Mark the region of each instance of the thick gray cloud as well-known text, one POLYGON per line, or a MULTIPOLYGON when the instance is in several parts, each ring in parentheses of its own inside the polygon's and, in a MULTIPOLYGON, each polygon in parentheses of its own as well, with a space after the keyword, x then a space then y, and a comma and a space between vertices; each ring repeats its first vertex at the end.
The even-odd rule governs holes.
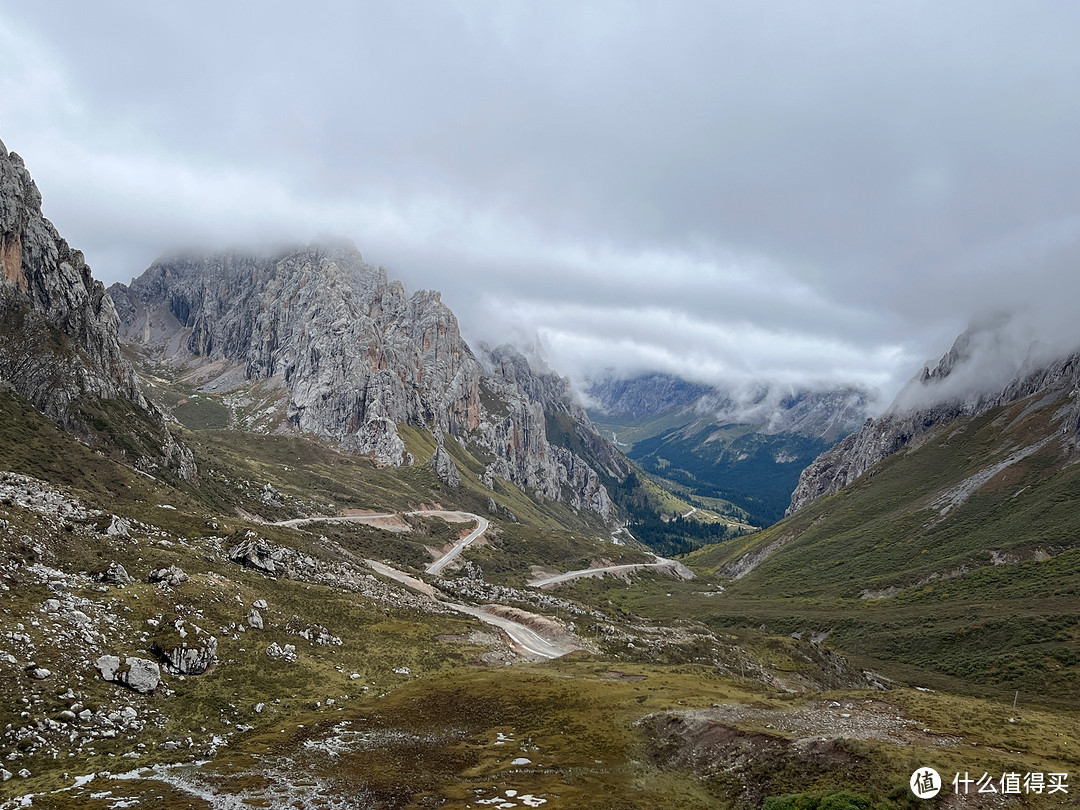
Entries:
POLYGON ((325 234, 343 234, 409 284, 442 289, 472 339, 540 341, 554 367, 580 377, 605 367, 671 370, 699 379, 824 384, 858 382, 891 392, 980 312, 1006 309, 1047 339, 1080 341, 1076 308, 1080 246, 1080 7, 1068 3, 921 2, 593 3, 276 3, 18 3, 0 0, 0 138, 24 156, 44 192, 46 212, 106 281, 127 280, 167 248, 300 242, 325 234))

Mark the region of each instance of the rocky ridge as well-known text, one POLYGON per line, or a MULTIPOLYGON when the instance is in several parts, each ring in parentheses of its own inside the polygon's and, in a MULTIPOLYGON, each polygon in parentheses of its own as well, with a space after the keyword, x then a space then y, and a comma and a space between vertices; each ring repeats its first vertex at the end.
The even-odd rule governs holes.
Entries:
MULTIPOLYGON (((969 387, 954 384, 957 377, 979 361, 977 347, 979 333, 995 326, 977 325, 960 335, 949 350, 932 368, 928 364, 902 390, 885 414, 876 419, 868 419, 861 429, 851 434, 816 459, 803 471, 787 511, 789 515, 817 499, 836 492, 851 484, 884 459, 899 451, 917 447, 940 427, 958 418, 976 416, 997 407, 1043 392, 1049 397, 1061 397, 1080 388, 1080 351, 1047 361, 1040 344, 1034 344, 1006 384, 999 388, 969 387)), ((1080 404, 1074 396, 1063 405, 1058 424, 1067 438, 1067 447, 1074 451, 1080 439, 1080 404)))
MULTIPOLYGON (((609 474, 626 475, 619 454, 597 435, 581 407, 574 404, 566 381, 545 370, 534 372, 526 359, 503 346, 480 360, 461 337, 456 318, 437 292, 421 290, 407 296, 402 283, 389 280, 384 269, 367 265, 351 243, 291 249, 274 256, 226 253, 206 257, 174 256, 160 259, 130 285, 109 288, 122 322, 122 337, 157 362, 179 367, 205 390, 228 393, 256 382, 272 392, 266 412, 276 409, 281 418, 264 423, 264 429, 312 434, 354 453, 369 454, 382 465, 401 466, 415 463, 398 427, 406 424, 429 432, 442 445, 442 436, 452 436, 490 458, 482 479, 490 486, 500 477, 540 498, 564 501, 609 517, 614 509, 596 470, 580 454, 552 442, 546 427, 549 418, 565 418, 580 445, 590 449, 609 474)), ((434 460, 435 472, 452 487, 459 474, 444 447, 434 460)))
POLYGON ((195 471, 190 451, 175 442, 165 427, 162 415, 142 397, 133 368, 122 358, 119 337, 119 322, 113 305, 102 284, 94 279, 82 253, 70 247, 41 212, 42 197, 20 156, 0 145, 0 383, 31 402, 37 409, 65 427, 87 435, 89 422, 82 406, 97 400, 127 401, 148 415, 152 446, 134 462, 146 470, 170 466, 183 477, 191 478, 195 471))

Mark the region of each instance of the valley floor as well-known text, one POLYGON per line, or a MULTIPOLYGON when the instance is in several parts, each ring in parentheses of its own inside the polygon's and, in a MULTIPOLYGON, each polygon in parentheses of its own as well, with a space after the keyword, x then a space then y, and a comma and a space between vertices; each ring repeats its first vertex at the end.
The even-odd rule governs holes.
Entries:
POLYGON ((565 519, 516 523, 499 510, 445 490, 427 470, 385 471, 295 439, 245 437, 233 454, 219 449, 236 438, 203 434, 216 448, 198 490, 155 481, 68 441, 26 417, 36 439, 19 441, 14 472, 0 473, 0 808, 460 808, 783 808, 818 806, 865 809, 1075 806, 1080 795, 1080 715, 1074 702, 1002 694, 885 656, 847 655, 835 646, 843 613, 822 602, 750 597, 696 562, 696 578, 600 527, 565 519), (960 774, 1070 774, 1069 792, 955 795, 950 779, 960 774), (928 766, 945 776, 946 790, 929 804, 914 798, 907 783, 915 770, 928 766), (134 669, 152 663, 161 681, 137 692, 134 669), (103 680, 102 656, 117 656, 120 674, 103 680), (839 626, 834 634, 798 632, 804 625, 839 626))

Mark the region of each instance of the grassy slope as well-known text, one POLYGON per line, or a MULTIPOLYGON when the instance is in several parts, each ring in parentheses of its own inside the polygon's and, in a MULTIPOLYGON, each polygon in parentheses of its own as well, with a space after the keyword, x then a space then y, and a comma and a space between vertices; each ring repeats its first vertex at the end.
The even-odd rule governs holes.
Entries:
POLYGON ((1022 402, 955 425, 916 450, 891 457, 845 491, 815 503, 769 530, 691 554, 687 561, 699 571, 721 573, 746 555, 783 542, 783 547, 744 577, 728 584, 725 595, 689 607, 692 614, 714 625, 767 625, 775 631, 832 630, 830 642, 846 650, 919 667, 1008 690, 1015 689, 1050 699, 1080 694, 1080 626, 1080 515, 1074 507, 1080 495, 1080 466, 1066 463, 1057 442, 1007 468, 945 516, 934 502, 944 492, 1017 449, 1028 446, 1056 430, 1051 420, 1058 405, 1049 405, 1019 418, 1028 403, 1022 402), (993 566, 990 551, 1015 557, 1017 562, 993 566), (899 591, 890 598, 859 598, 889 593, 899 591))
MULTIPOLYGON (((64 483, 93 505, 159 525, 173 545, 118 543, 60 529, 46 540, 66 558, 62 567, 96 571, 115 558, 142 580, 151 568, 176 563, 193 576, 176 591, 186 616, 209 628, 240 622, 254 598, 267 599, 267 631, 220 637, 222 665, 206 676, 169 681, 176 695, 137 697, 90 677, 76 687, 93 707, 106 705, 119 694, 134 703, 143 717, 161 711, 166 724, 138 735, 148 749, 136 764, 108 756, 130 751, 136 740, 101 741, 78 759, 77 773, 123 769, 165 757, 187 759, 191 752, 164 755, 154 746, 204 727, 199 739, 231 731, 239 721, 256 726, 216 756, 217 783, 237 792, 266 779, 251 770, 269 758, 303 758, 307 741, 344 720, 387 737, 382 744, 339 757, 303 761, 311 776, 334 779, 345 790, 365 791, 392 807, 417 807, 478 797, 493 784, 527 790, 581 806, 641 808, 755 807, 742 782, 716 774, 705 779, 674 763, 635 722, 645 714, 732 702, 795 708, 803 700, 708 667, 661 664, 648 648, 626 653, 637 662, 579 654, 563 661, 508 669, 476 667, 476 645, 440 642, 441 633, 466 637, 474 623, 373 603, 323 587, 269 578, 234 566, 218 572, 202 550, 206 536, 254 528, 275 542, 315 552, 318 534, 260 527, 235 515, 234 505, 275 520, 297 509, 322 510, 356 507, 395 509, 441 498, 444 505, 467 504, 476 494, 451 494, 423 467, 389 471, 302 439, 215 431, 186 432, 203 471, 199 489, 177 488, 145 477, 76 442, 10 396, 0 396, 0 454, 10 468, 64 483), (281 631, 290 622, 322 625, 346 640, 342 647, 312 645, 281 631), (270 639, 297 644, 302 656, 295 666, 272 660, 260 651, 270 639), (267 481, 285 496, 286 507, 270 507, 260 498, 267 481), (495 747, 496 733, 510 733, 517 747, 495 747), (610 679, 610 668, 645 680, 610 679), (510 758, 525 755, 534 763, 512 768, 510 758), (393 675, 392 667, 410 666, 410 678, 393 675), (269 706, 260 716, 251 710, 257 700, 269 706)), ((1028 768, 1077 770, 1069 752, 1080 733, 1074 718, 1025 710, 1023 729, 1003 724, 1002 709, 977 700, 899 690, 887 697, 941 733, 965 733, 994 750, 936 751, 932 745, 903 753, 885 743, 852 744, 850 765, 821 767, 809 781, 802 760, 771 760, 752 774, 765 794, 848 788, 880 797, 906 782, 909 755, 946 768, 961 759, 993 770, 1017 762, 1028 768)), ((715 625, 748 624, 753 606, 768 605, 770 627, 783 630, 785 621, 836 620, 836 600, 802 598, 797 606, 734 593, 716 597, 713 577, 682 584, 650 573, 630 587, 620 582, 579 582, 561 591, 633 620, 619 608, 684 624, 689 613, 715 625), (732 605, 748 619, 729 622, 732 605)), ((476 549, 474 558, 495 569, 560 558, 571 568, 591 536, 580 523, 559 527, 559 520, 580 520, 567 509, 565 515, 539 511, 536 524, 499 522, 499 544, 476 549)), ((80 591, 87 599, 114 600, 114 610, 138 629, 149 618, 176 610, 167 591, 142 581, 106 595, 80 591)), ((406 564, 419 564, 423 537, 404 538, 360 527, 345 527, 332 536, 344 545, 406 564)), ((780 674, 806 669, 791 641, 736 627, 723 632, 780 674)), ((97 781, 85 791, 36 799, 34 807, 108 807, 114 798, 90 799, 89 791, 181 799, 159 784, 97 781)), ((23 761, 35 775, 0 786, 0 796, 70 784, 60 774, 74 765, 37 757, 23 761)), ((38 586, 6 595, 4 631, 15 616, 30 616, 50 593, 38 586)), ((49 681, 31 708, 35 716, 57 717, 64 683, 49 681)), ((43 532, 11 505, 0 505, 14 536, 43 532)), ((409 434, 410 449, 422 460, 426 438, 409 434)), ((38 662, 62 673, 65 664, 43 651, 38 662)), ((522 514, 539 507, 526 499, 504 501, 522 514)), ((426 542, 444 542, 445 526, 431 525, 426 542)), ((0 715, 0 723, 21 723, 13 709, 0 715)), ((25 690, 26 675, 16 672, 9 685, 25 690)), ((459 446, 449 447, 461 464, 472 464, 459 446)), ((146 654, 135 638, 122 652, 146 654)), ((909 605, 911 627, 923 606, 909 605)), ((716 550, 700 556, 719 564, 716 550)), ((13 693, 2 705, 18 705, 13 693)))

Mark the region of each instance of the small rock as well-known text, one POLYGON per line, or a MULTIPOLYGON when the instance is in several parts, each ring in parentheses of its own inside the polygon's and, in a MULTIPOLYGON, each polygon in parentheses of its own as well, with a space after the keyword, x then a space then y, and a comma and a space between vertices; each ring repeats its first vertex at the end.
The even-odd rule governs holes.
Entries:
POLYGON ((265 707, 265 703, 259 702, 254 707, 254 712, 258 714, 262 713, 265 707))
POLYGON ((127 520, 113 514, 110 524, 105 530, 105 534, 111 536, 121 536, 125 537, 130 536, 131 523, 127 520))
POLYGON ((294 662, 297 660, 296 647, 290 643, 280 647, 275 641, 266 648, 266 654, 271 658, 284 660, 288 662, 294 662))
POLYGON ((0 781, 5 782, 9 780, 13 777, 13 773, 5 769, 0 768, 0 781))
POLYGON ((253 608, 250 612, 247 618, 247 622, 250 627, 254 629, 262 630, 264 626, 263 618, 257 609, 253 608))
POLYGON ((128 584, 134 581, 121 563, 112 562, 100 577, 101 581, 112 584, 121 585, 128 584))
POLYGON ((37 680, 44 680, 51 677, 52 673, 49 669, 42 667, 35 667, 30 673, 31 677, 37 680))
POLYGON ((118 656, 102 655, 95 662, 95 666, 99 671, 103 679, 107 681, 114 681, 116 673, 121 665, 121 660, 118 656))
POLYGON ((173 564, 167 568, 163 568, 152 571, 148 577, 148 581, 152 583, 159 582, 175 587, 183 582, 188 581, 189 577, 183 570, 173 564))
POLYGON ((253 607, 257 609, 264 610, 268 608, 267 602, 263 599, 258 599, 253 602, 253 607))

